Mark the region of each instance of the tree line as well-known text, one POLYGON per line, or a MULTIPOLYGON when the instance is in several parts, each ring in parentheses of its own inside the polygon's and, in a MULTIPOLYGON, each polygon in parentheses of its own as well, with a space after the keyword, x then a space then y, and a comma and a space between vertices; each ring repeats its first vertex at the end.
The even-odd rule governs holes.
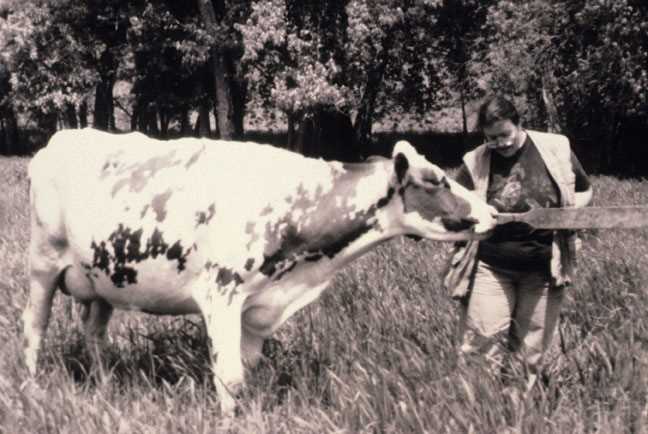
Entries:
POLYGON ((344 159, 360 158, 370 151, 378 122, 408 117, 433 131, 429 114, 442 108, 457 107, 461 117, 457 133, 468 135, 470 108, 487 93, 502 92, 514 98, 528 126, 566 133, 595 164, 597 171, 645 172, 645 139, 648 128, 648 3, 644 0, 225 0, 83 0, 1 0, 0 5, 0 152, 7 154, 29 153, 57 128, 92 126, 105 130, 116 130, 116 112, 130 121, 127 128, 162 138, 180 135, 208 136, 229 139, 245 138, 244 120, 281 118, 287 129, 285 147, 310 155, 344 159))

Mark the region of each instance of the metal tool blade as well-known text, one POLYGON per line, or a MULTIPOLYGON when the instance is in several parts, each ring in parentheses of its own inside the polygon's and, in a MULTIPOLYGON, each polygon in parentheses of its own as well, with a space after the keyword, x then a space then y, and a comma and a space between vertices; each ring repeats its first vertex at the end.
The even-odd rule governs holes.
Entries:
POLYGON ((513 222, 525 223, 537 229, 577 229, 598 228, 623 229, 644 227, 648 226, 648 206, 612 206, 606 207, 562 208, 536 208, 524 213, 501 213, 497 215, 497 225, 513 222))

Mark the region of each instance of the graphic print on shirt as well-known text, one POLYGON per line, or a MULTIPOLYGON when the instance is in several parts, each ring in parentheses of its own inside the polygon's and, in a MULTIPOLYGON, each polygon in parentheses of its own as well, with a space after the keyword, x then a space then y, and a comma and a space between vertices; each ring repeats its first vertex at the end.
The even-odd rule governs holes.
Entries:
POLYGON ((544 207, 554 207, 559 206, 559 193, 542 160, 537 150, 528 139, 517 155, 509 158, 493 155, 491 171, 491 179, 488 190, 488 203, 494 206, 498 211, 518 213, 525 212, 535 208, 544 207))

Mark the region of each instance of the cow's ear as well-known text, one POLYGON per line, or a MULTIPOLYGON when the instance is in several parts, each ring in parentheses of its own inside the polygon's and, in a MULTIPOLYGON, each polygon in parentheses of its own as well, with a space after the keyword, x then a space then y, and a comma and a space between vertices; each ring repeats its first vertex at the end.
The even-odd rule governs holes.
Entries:
POLYGON ((402 153, 398 153, 394 158, 394 171, 396 175, 398 184, 402 184, 405 177, 409 168, 409 162, 406 156, 402 153))
POLYGON ((410 143, 404 140, 400 140, 395 144, 392 155, 394 163, 394 170, 399 184, 402 183, 410 167, 410 158, 416 155, 416 152, 410 143))

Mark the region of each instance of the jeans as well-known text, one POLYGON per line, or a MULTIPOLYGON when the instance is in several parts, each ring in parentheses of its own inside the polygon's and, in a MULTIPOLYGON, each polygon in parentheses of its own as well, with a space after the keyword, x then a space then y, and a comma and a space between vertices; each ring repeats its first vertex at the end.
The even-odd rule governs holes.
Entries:
POLYGON ((515 353, 535 376, 540 369, 544 352, 549 348, 555 332, 563 299, 564 290, 551 287, 549 271, 518 271, 495 267, 479 261, 476 269, 473 288, 467 303, 462 305, 460 315, 460 330, 461 339, 460 356, 473 353, 483 354, 491 365, 490 368, 502 367, 507 348, 515 353))

